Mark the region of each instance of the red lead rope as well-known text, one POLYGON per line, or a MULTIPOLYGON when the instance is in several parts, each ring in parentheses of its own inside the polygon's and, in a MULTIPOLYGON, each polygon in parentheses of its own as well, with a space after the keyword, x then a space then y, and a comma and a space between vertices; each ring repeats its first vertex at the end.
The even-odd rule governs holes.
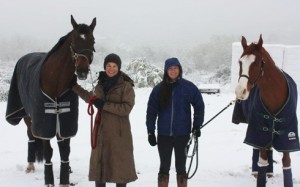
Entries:
POLYGON ((94 115, 93 100, 94 102, 97 98, 98 97, 94 96, 90 99, 88 106, 88 110, 87 111, 88 113, 91 117, 91 145, 92 149, 95 149, 97 142, 97 135, 98 129, 101 119, 101 113, 99 109, 98 108, 97 115, 95 121, 95 123, 93 123, 93 113, 94 115))

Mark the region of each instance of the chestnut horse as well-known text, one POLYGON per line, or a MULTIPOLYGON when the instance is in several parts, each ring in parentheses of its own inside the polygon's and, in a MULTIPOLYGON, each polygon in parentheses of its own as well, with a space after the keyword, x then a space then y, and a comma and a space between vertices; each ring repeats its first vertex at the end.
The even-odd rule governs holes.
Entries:
POLYGON ((47 53, 30 53, 19 59, 15 67, 10 87, 8 98, 6 114, 6 120, 13 125, 17 125, 23 117, 26 123, 31 125, 30 129, 34 137, 43 140, 43 152, 45 161, 44 170, 45 186, 54 186, 54 179, 52 161, 53 150, 50 144, 50 140, 55 136, 58 140, 58 144, 61 161, 60 170, 60 187, 66 187, 70 186, 69 175, 69 167, 70 139, 76 135, 78 128, 78 96, 73 92, 71 88, 76 76, 83 81, 87 78, 93 58, 95 39, 94 41, 93 31, 96 25, 96 18, 93 19, 91 25, 79 24, 78 25, 71 14, 71 23, 74 29, 65 36, 61 37, 57 44, 47 53))
POLYGON ((262 36, 260 36, 258 43, 252 43, 248 46, 245 37, 242 37, 241 43, 243 48, 243 52, 239 61, 239 67, 240 67, 238 84, 235 91, 237 99, 242 100, 243 108, 248 124, 246 137, 244 142, 259 149, 259 153, 257 183, 257 187, 266 187, 266 172, 268 164, 267 148, 273 147, 277 151, 283 153, 282 161, 283 171, 284 187, 293 187, 291 164, 290 152, 296 151, 300 151, 296 110, 297 106, 297 87, 294 81, 288 74, 277 67, 270 55, 263 46, 262 36))

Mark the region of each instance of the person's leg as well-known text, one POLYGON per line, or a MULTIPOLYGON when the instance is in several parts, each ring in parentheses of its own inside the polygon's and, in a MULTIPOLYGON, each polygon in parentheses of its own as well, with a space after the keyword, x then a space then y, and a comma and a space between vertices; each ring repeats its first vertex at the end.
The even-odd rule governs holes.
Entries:
POLYGON ((168 175, 170 170, 172 153, 173 147, 173 137, 165 136, 158 135, 157 142, 158 149, 159 153, 160 161, 160 166, 159 173, 162 174, 168 175))
POLYGON ((168 187, 169 179, 169 172, 171 164, 171 160, 173 147, 173 137, 163 136, 158 135, 157 143, 158 147, 159 154, 160 158, 160 167, 158 177, 158 187, 168 187))
POLYGON ((185 187, 187 186, 187 182, 186 163, 186 154, 185 149, 189 140, 190 137, 188 136, 181 136, 175 138, 174 148, 175 152, 175 164, 177 175, 177 186, 180 187, 185 187))
POLYGON ((185 150, 186 147, 190 137, 188 136, 180 136, 175 138, 174 146, 175 156, 175 164, 177 175, 186 175, 186 160, 187 158, 185 150))

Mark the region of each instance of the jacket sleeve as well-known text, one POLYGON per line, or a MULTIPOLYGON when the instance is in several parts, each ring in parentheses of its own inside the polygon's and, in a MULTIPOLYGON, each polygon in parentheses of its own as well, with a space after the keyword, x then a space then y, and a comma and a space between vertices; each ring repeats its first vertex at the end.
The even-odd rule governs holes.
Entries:
POLYGON ((129 82, 126 82, 124 88, 122 95, 122 101, 119 103, 114 102, 106 101, 103 107, 103 110, 114 114, 119 116, 123 116, 124 117, 129 115, 135 103, 135 95, 134 90, 132 86, 129 82))
POLYGON ((194 109, 194 113, 193 126, 196 127, 201 127, 203 125, 204 119, 205 107, 202 95, 198 88, 194 85, 193 86, 193 93, 192 105, 194 109))
POLYGON ((79 85, 78 84, 74 86, 73 85, 72 91, 74 92, 87 103, 89 102, 91 97, 93 96, 93 93, 86 90, 79 85))
POLYGON ((154 131, 155 129, 156 120, 158 115, 159 109, 159 93, 157 85, 156 87, 154 87, 149 97, 147 108, 146 117, 146 125, 148 130, 154 131))

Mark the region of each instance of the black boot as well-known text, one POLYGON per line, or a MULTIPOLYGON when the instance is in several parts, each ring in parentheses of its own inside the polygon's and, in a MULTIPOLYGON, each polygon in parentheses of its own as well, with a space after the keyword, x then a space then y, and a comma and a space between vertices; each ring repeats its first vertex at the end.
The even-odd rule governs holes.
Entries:
POLYGON ((117 182, 116 187, 126 187, 126 183, 118 183, 117 182))
POLYGON ((69 171, 69 162, 61 162, 60 173, 60 185, 68 185, 70 184, 69 179, 70 172, 69 171))
POLYGON ((26 173, 34 172, 35 170, 34 164, 35 160, 35 140, 29 140, 28 143, 28 152, 27 157, 28 165, 26 169, 26 173))
POLYGON ((272 148, 271 148, 267 150, 267 155, 269 164, 267 170, 267 174, 266 172, 267 177, 273 177, 273 152, 272 148))
POLYGON ((106 183, 102 183, 97 181, 95 181, 95 187, 106 187, 106 183))
POLYGON ((283 168, 284 182, 284 187, 293 187, 292 174, 291 168, 286 168, 288 169, 283 168))
POLYGON ((257 187, 266 187, 266 173, 268 166, 259 167, 261 166, 258 167, 257 183, 257 187))
POLYGON ((257 164, 259 156, 259 149, 253 148, 252 161, 252 175, 255 177, 257 177, 258 171, 258 166, 257 164))
POLYGON ((54 179, 53 172, 52 163, 45 163, 44 168, 45 166, 44 171, 45 186, 46 185, 53 185, 54 187, 54 179))
POLYGON ((28 143, 28 152, 27 159, 28 163, 34 163, 35 161, 35 140, 29 140, 28 143))

